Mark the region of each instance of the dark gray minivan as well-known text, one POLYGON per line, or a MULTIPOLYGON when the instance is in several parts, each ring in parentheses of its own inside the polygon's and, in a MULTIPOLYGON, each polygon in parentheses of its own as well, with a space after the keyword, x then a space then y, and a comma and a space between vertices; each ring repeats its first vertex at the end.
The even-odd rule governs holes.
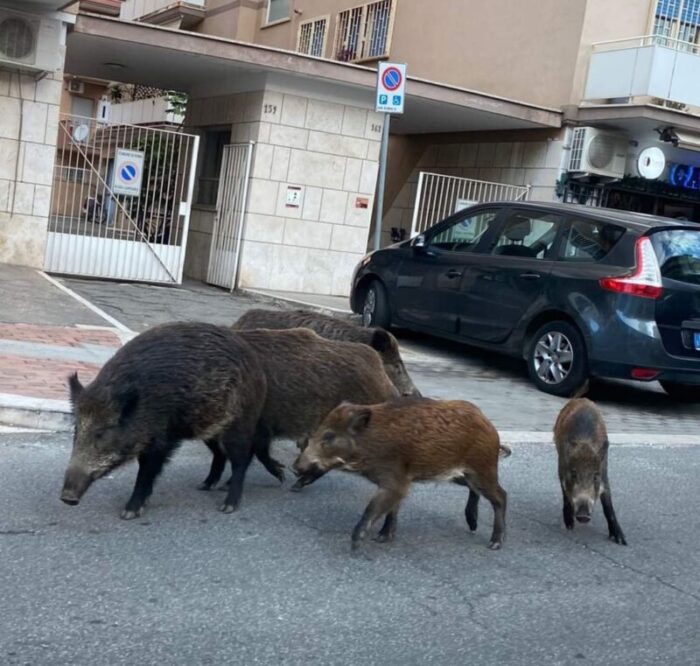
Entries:
POLYGON ((352 281, 351 306, 367 326, 405 327, 526 358, 532 381, 543 391, 563 396, 573 395, 590 376, 658 381, 669 394, 683 400, 700 400, 700 225, 654 216, 569 204, 501 202, 478 205, 452 215, 416 237, 367 255, 356 268, 352 281))

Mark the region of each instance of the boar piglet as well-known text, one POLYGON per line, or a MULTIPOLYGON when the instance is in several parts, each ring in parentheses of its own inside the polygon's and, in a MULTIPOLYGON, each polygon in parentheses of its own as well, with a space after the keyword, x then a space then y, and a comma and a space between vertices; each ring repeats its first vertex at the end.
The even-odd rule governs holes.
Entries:
POLYGON ((476 529, 479 496, 483 495, 494 507, 494 523, 489 549, 501 548, 505 531, 506 493, 498 483, 499 437, 495 428, 475 405, 462 401, 442 401, 418 398, 401 398, 382 404, 363 406, 344 403, 332 411, 317 430, 295 463, 295 472, 304 474, 310 467, 317 466, 325 470, 340 469, 359 473, 380 487, 352 532, 352 550, 357 548, 377 520, 386 517, 376 540, 389 542, 395 534, 399 506, 414 481, 445 480, 468 486, 471 492, 464 512, 470 529, 476 529))
MULTIPOLYGON (((259 440, 255 446, 268 451, 271 439, 280 438, 303 440, 310 437, 330 411, 344 401, 366 404, 382 402, 397 396, 398 392, 387 376, 377 352, 363 344, 328 340, 305 328, 284 330, 239 330, 235 332, 257 356, 266 379, 266 396, 259 420, 256 435, 259 440)), ((213 459, 209 474, 201 486, 201 490, 209 490, 219 481, 226 462, 222 452, 212 447, 213 459)), ((316 469, 298 479, 293 490, 299 490, 321 476, 324 471, 316 469)))
POLYGON ((379 353, 387 375, 396 387, 400 395, 409 396, 420 396, 403 363, 396 338, 386 330, 379 328, 365 328, 339 318, 315 312, 304 310, 283 311, 259 309, 252 309, 242 315, 232 327, 237 330, 252 329, 276 329, 309 328, 323 338, 331 340, 360 343, 371 347, 379 353))
POLYGON ((266 393, 266 381, 256 355, 242 339, 228 328, 196 323, 176 323, 155 327, 133 338, 107 362, 90 385, 84 388, 75 373, 69 380, 75 423, 72 454, 65 476, 61 499, 67 504, 76 506, 92 482, 135 457, 140 464, 134 490, 121 515, 126 520, 141 515, 144 505, 163 466, 183 439, 202 438, 211 446, 222 447, 233 468, 233 481, 221 511, 229 512, 238 507, 245 473, 254 452, 272 474, 279 476, 279 464, 270 458, 268 449, 255 432, 266 393))
POLYGON ((609 443, 605 424, 602 415, 593 402, 585 398, 570 400, 561 411, 557 419, 554 430, 554 436, 558 457, 558 470, 563 498, 563 519, 567 529, 574 529, 574 519, 582 523, 587 523, 591 520, 592 512, 596 499, 600 498, 609 531, 609 538, 619 544, 626 545, 626 539, 617 521, 612 502, 610 485, 608 477, 608 453, 609 443))

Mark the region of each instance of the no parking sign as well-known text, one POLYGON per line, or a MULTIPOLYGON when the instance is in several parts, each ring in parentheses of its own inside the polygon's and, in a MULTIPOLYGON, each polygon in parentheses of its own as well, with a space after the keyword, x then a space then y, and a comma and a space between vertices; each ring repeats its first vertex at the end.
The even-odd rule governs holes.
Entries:
POLYGON ((406 64, 388 63, 380 63, 378 69, 376 101, 375 109, 377 112, 394 113, 398 114, 403 113, 404 109, 406 64))
POLYGON ((144 155, 143 151, 119 148, 116 152, 114 167, 113 188, 113 193, 130 196, 139 196, 141 191, 143 173, 144 155))

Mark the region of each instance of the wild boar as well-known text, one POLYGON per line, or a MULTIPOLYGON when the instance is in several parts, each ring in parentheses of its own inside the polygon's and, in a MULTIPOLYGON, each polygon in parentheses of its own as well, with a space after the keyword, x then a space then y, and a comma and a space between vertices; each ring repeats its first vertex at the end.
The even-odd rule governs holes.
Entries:
POLYGON ((468 486, 471 493, 464 512, 470 529, 476 530, 478 499, 481 494, 491 502, 494 512, 494 523, 489 548, 499 550, 504 539, 507 494, 498 483, 498 463, 501 452, 498 433, 491 423, 475 405, 462 401, 442 401, 420 398, 402 398, 380 404, 365 406, 344 403, 332 411, 316 431, 294 465, 295 472, 303 474, 315 466, 323 470, 340 469, 359 473, 379 486, 379 490, 371 500, 352 533, 352 549, 357 549, 377 519, 386 516, 376 540, 389 542, 395 535, 399 506, 414 481, 445 480, 468 486))
MULTIPOLYGON (((399 394, 385 373, 380 357, 374 350, 364 344, 326 340, 307 328, 284 330, 239 330, 235 333, 258 357, 266 380, 267 392, 258 427, 259 447, 267 451, 272 438, 285 438, 303 440, 310 436, 331 410, 345 400, 368 404, 387 400, 399 394)), ((207 491, 219 481, 225 462, 222 452, 215 449, 210 474, 200 488, 207 491)), ((294 489, 298 490, 320 477, 323 471, 310 469, 296 483, 294 489)))
POLYGON ((616 517, 612 502, 610 485, 608 475, 608 455, 609 443, 605 424, 602 414, 593 402, 584 398, 569 400, 559 414, 554 429, 554 437, 558 458, 558 472, 563 498, 563 519, 567 529, 574 529, 574 518, 580 523, 587 523, 591 520, 592 512, 596 499, 600 498, 609 531, 609 538, 622 545, 628 545, 616 517))
POLYGON ((325 339, 365 344, 376 350, 381 356, 385 371, 401 395, 408 395, 420 396, 403 363, 396 338, 389 332, 379 328, 365 328, 339 318, 315 312, 302 310, 284 311, 254 309, 244 313, 232 327, 237 330, 248 329, 272 329, 309 328, 325 339))
POLYGON ((67 504, 76 506, 92 482, 129 460, 138 458, 139 469, 133 493, 120 516, 127 520, 142 514, 145 501, 151 494, 155 478, 183 439, 202 438, 211 446, 220 445, 231 462, 233 482, 221 510, 231 512, 239 505, 246 470, 255 452, 271 473, 277 475, 279 463, 270 458, 268 448, 255 437, 258 420, 265 401, 266 381, 257 355, 241 337, 228 328, 201 323, 173 323, 155 327, 133 338, 107 362, 90 385, 84 388, 75 373, 68 379, 75 420, 73 450, 65 476, 61 498, 67 504))

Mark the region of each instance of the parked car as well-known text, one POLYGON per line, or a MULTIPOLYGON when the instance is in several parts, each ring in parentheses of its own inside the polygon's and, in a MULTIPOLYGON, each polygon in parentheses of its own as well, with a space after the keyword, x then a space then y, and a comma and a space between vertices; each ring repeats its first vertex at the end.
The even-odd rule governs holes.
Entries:
POLYGON ((411 239, 367 255, 354 270, 350 305, 367 326, 404 327, 525 358, 532 381, 542 391, 567 397, 581 388, 589 377, 623 378, 644 381, 658 380, 669 395, 684 399, 700 399, 700 225, 654 216, 568 204, 504 202, 480 205, 458 212, 411 239))

